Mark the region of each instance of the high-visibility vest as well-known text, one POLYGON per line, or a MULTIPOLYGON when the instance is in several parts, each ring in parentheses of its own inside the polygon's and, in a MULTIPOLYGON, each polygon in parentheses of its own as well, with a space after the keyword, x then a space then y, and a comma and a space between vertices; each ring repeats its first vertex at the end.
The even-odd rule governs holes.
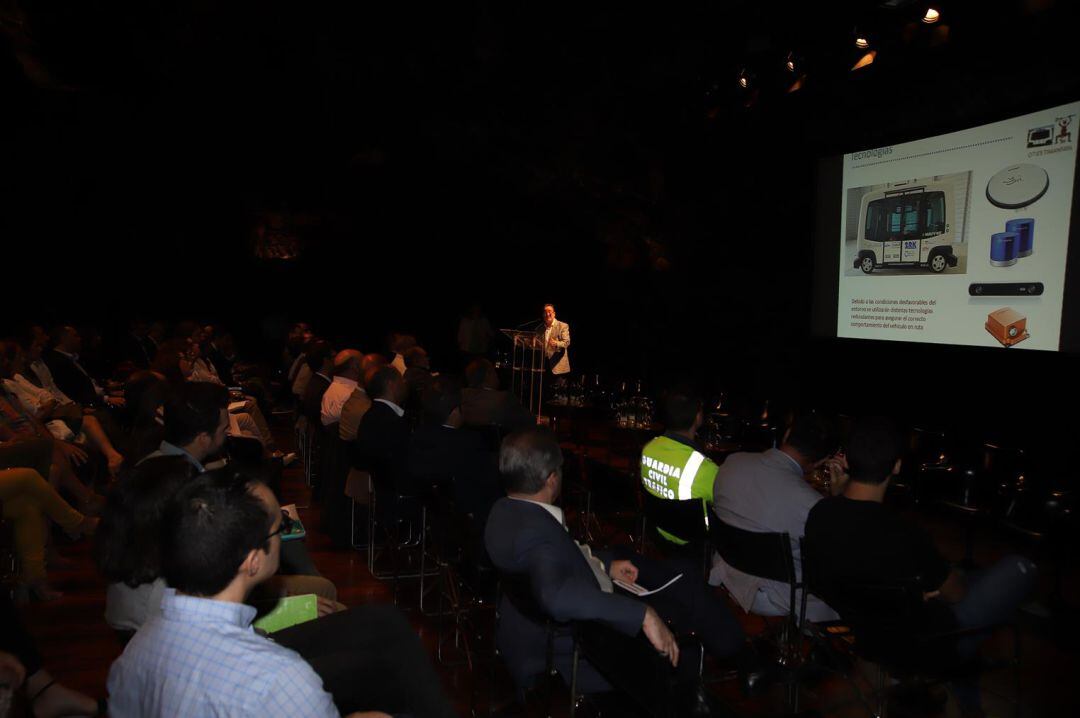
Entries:
MULTIPOLYGON (((642 451, 641 464, 641 478, 644 489, 654 496, 670 500, 702 499, 704 512, 708 510, 704 505, 713 501, 713 486, 718 470, 718 465, 692 446, 666 436, 660 436, 649 442, 642 451)), ((687 542, 658 527, 658 532, 673 543, 682 544, 687 542)))

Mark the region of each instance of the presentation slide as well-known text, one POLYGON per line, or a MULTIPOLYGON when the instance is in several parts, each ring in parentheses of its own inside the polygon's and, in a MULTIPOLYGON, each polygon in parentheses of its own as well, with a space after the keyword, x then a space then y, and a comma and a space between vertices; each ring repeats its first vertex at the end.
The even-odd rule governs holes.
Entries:
POLYGON ((983 126, 911 142, 850 153, 842 157, 839 236, 829 232, 840 243, 835 327, 837 337, 1058 351, 1060 345, 1074 179, 1080 103, 1073 103, 983 126))

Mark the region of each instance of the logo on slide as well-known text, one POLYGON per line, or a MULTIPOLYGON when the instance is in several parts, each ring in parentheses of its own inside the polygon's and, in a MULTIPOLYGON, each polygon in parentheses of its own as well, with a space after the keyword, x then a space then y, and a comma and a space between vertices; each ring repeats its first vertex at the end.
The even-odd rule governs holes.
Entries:
POLYGON ((1029 129, 1027 136, 1027 148, 1035 148, 1064 143, 1071 143, 1072 139, 1070 127, 1074 114, 1056 118, 1054 124, 1045 125, 1029 129))

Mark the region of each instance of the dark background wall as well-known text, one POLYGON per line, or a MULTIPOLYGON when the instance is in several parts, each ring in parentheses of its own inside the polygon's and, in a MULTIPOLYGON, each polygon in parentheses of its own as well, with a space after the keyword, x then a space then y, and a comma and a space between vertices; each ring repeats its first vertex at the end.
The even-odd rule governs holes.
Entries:
POLYGON ((87 320, 109 330, 131 316, 218 319, 255 352, 291 319, 310 319, 319 332, 378 349, 390 328, 411 329, 442 361, 449 362, 459 311, 479 299, 499 327, 535 318, 542 301, 553 301, 574 330, 573 359, 580 370, 654 380, 677 372, 733 393, 857 411, 873 409, 925 417, 979 434, 1061 439, 1072 431, 1059 410, 1075 405, 1075 356, 814 339, 809 332, 818 158, 967 127, 1080 97, 1073 3, 1011 0, 998 3, 947 3, 938 26, 922 26, 919 2, 891 10, 874 3, 739 2, 687 8, 547 4, 521 10, 490 2, 400 9, 336 3, 5 3, 0 65, 4 93, 2 253, 9 298, 2 322, 87 320), (254 250, 259 233, 287 237, 300 255, 288 261, 259 259, 254 250), (853 73, 852 27, 862 24, 880 55, 872 66, 853 73), (793 49, 807 75, 803 89, 788 94, 782 59, 793 49), (753 81, 744 91, 734 80, 744 67, 753 81))

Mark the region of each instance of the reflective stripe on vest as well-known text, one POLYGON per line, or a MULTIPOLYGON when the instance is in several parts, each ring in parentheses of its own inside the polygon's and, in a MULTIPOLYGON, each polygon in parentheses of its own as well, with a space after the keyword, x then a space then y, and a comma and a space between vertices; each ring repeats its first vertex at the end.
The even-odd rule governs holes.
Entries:
POLYGON ((692 485, 697 473, 705 458, 705 456, 699 452, 693 450, 684 467, 679 481, 678 494, 678 500, 687 500, 692 498, 692 485))

